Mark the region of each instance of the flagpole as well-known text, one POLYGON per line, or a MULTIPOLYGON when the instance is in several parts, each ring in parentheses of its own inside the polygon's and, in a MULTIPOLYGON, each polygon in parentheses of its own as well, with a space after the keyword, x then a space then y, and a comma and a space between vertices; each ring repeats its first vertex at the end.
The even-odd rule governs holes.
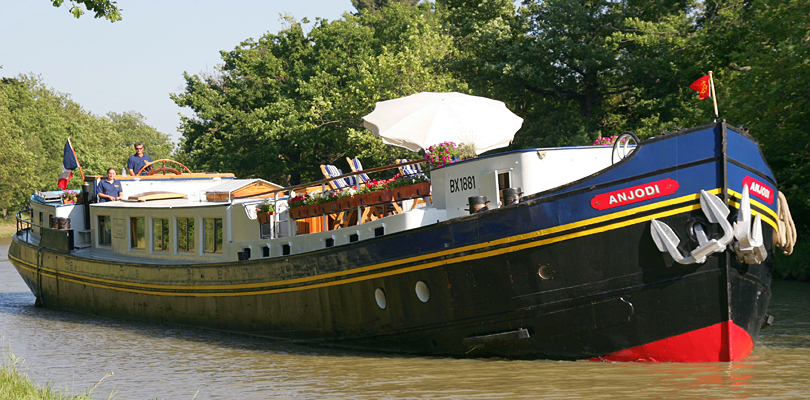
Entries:
POLYGON ((82 179, 83 183, 85 179, 82 168, 79 162, 74 149, 71 141, 69 136, 68 138, 68 142, 70 145, 71 151, 72 151, 78 167, 80 171, 80 173, 82 177, 82 179))
POLYGON ((708 71, 709 77, 710 87, 711 93, 711 97, 713 101, 714 106, 715 118, 715 122, 719 119, 719 115, 718 110, 716 95, 713 79, 713 75, 712 71, 708 71))

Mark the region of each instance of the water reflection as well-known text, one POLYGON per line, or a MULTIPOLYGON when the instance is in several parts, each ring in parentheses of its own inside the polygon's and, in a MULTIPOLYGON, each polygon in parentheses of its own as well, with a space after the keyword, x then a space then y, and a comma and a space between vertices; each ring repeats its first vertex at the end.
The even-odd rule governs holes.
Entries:
MULTIPOLYGON (((810 398, 810 341, 809 311, 810 303, 810 284, 779 282, 775 284, 771 314, 776 315, 776 324, 764 332, 753 354, 743 362, 728 363, 673 364, 528 361, 513 361, 496 359, 476 360, 417 357, 351 352, 299 346, 219 333, 89 317, 34 307, 34 297, 8 262, 0 262, 0 333, 6 337, 3 346, 10 345, 16 355, 24 357, 32 377, 40 383, 53 382, 74 392, 91 386, 109 372, 115 372, 96 391, 97 398, 106 398, 113 389, 117 399, 169 398, 173 399, 195 399, 349 398, 540 399, 579 398, 810 398)), ((0 259, 6 258, 7 245, 0 245, 0 259)))

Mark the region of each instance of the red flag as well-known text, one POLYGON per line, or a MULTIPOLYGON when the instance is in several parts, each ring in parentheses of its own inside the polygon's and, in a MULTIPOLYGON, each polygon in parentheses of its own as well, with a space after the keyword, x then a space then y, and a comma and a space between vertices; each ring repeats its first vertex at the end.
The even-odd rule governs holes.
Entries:
POLYGON ((710 75, 705 75, 692 83, 689 87, 699 93, 699 100, 703 100, 707 97, 711 97, 709 88, 710 84, 709 79, 710 81, 710 75))

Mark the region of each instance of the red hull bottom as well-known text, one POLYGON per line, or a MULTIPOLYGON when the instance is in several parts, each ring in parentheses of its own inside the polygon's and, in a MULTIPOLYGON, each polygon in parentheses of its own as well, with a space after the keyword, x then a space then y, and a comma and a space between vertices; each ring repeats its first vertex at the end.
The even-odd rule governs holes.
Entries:
POLYGON ((646 344, 619 351, 600 357, 591 358, 595 361, 618 362, 636 361, 649 362, 720 362, 739 361, 745 358, 752 352, 754 345, 753 341, 749 334, 742 328, 730 321, 726 321, 717 324, 646 344))

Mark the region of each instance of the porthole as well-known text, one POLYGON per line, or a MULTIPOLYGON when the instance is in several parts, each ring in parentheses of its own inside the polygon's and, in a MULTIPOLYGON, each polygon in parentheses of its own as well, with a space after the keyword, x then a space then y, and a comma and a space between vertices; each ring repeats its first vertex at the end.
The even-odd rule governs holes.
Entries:
POLYGON ((425 303, 429 300, 430 296, 430 290, 427 284, 423 281, 417 281, 415 288, 416 294, 421 302, 425 303))
POLYGON ((375 299, 377 303, 377 304, 381 309, 385 309, 387 305, 387 302, 385 293, 383 289, 381 288, 377 288, 375 292, 375 299))
POLYGON ((539 268, 537 273, 539 277, 545 280, 553 277, 553 270, 547 265, 541 265, 539 268))

